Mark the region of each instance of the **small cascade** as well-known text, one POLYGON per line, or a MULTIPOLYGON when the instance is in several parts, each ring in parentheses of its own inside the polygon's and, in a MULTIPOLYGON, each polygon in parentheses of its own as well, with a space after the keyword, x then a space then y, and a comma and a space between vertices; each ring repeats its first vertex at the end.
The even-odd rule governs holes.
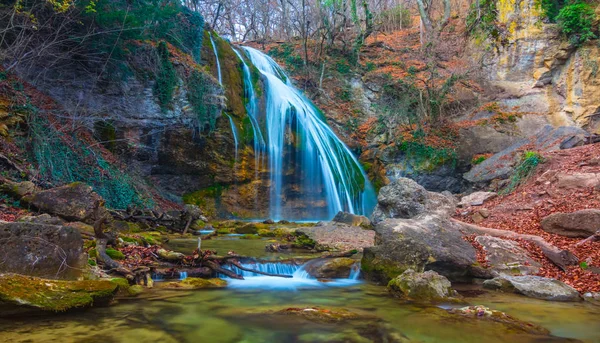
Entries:
POLYGON ((247 64, 241 54, 236 49, 232 49, 236 54, 242 63, 243 67, 244 83, 244 95, 247 100, 246 107, 252 128, 253 132, 253 145, 255 157, 255 178, 258 179, 258 172, 264 161, 263 160, 265 153, 266 144, 258 121, 258 103, 249 66, 247 64))
POLYGON ((180 271, 182 272, 179 272, 179 280, 183 280, 187 278, 188 277, 188 273, 184 271, 180 271))
MULTIPOLYGON (((335 279, 324 282, 315 278, 308 274, 304 268, 306 264, 301 266, 293 264, 276 262, 270 262, 266 263, 245 263, 241 266, 247 269, 252 269, 271 274, 290 275, 293 277, 288 278, 264 275, 242 270, 234 266, 226 267, 244 277, 244 280, 228 279, 228 286, 232 288, 243 289, 260 289, 283 290, 294 290, 308 288, 341 287, 345 287, 355 285, 361 283, 358 279, 360 272, 358 265, 348 278, 344 279, 335 279)), ((218 277, 227 278, 223 274, 218 277)))
POLYGON ((220 63, 218 53, 218 51, 212 35, 210 31, 209 34, 209 35, 213 50, 215 57, 218 75, 218 81, 221 86, 222 84, 222 75, 220 63))
POLYGON ((238 159, 238 144, 239 144, 238 140, 238 136, 237 129, 233 120, 231 116, 230 115, 226 115, 228 116, 231 127, 232 133, 234 139, 235 151, 235 158, 234 162, 236 163, 238 159))
POLYGON ((266 113, 263 113, 266 133, 266 151, 268 155, 270 176, 270 202, 269 215, 271 219, 314 220, 330 219, 339 211, 345 211, 356 214, 369 215, 375 206, 376 200, 375 191, 360 164, 345 144, 340 140, 326 123, 322 114, 300 91, 293 86, 290 79, 274 60, 258 50, 248 47, 243 47, 249 58, 261 73, 265 86, 266 113), (302 213, 297 212, 302 208, 307 209, 302 213))

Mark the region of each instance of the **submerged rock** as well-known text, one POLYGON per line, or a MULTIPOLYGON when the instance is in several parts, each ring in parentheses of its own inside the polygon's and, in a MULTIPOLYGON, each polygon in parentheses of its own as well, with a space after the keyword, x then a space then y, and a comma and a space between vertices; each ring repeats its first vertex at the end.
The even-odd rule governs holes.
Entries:
POLYGON ((194 289, 221 288, 228 286, 227 285, 227 281, 217 278, 208 279, 200 278, 194 278, 190 277, 178 282, 168 282, 161 285, 162 288, 175 289, 183 289, 187 290, 194 289))
POLYGON ((312 276, 318 278, 348 278, 350 275, 353 268, 359 269, 356 265, 357 261, 351 258, 340 257, 342 258, 333 258, 317 259, 309 261, 304 268, 307 273, 312 276))
POLYGON ((72 227, 26 222, 0 222, 0 240, 2 244, 0 251, 0 272, 6 272, 21 273, 40 277, 55 278, 75 278, 80 276, 87 262, 87 258, 83 252, 83 241, 79 232, 72 227))
POLYGON ((579 293, 575 289, 559 280, 537 276, 508 276, 504 275, 484 282, 483 287, 491 289, 497 289, 505 291, 510 291, 534 298, 538 299, 556 301, 581 301, 579 293))
POLYGON ((102 203, 102 198, 97 194, 93 190, 90 186, 77 182, 68 185, 38 192, 21 198, 23 202, 30 205, 39 211, 58 216, 69 221, 79 221, 87 223, 93 223, 92 214, 98 203, 102 203))
POLYGON ((541 225, 544 231, 568 237, 581 238, 587 238, 600 230, 600 209, 586 209, 571 213, 555 213, 546 217, 541 221, 541 225))
POLYGON ((275 312, 275 314, 290 315, 301 317, 308 320, 323 323, 336 323, 348 320, 361 318, 358 314, 345 309, 322 309, 315 307, 310 307, 306 308, 289 308, 285 309, 275 312))
POLYGON ((548 335, 550 334, 549 330, 539 326, 516 319, 500 311, 495 310, 479 305, 474 306, 469 306, 461 308, 457 308, 449 310, 450 313, 457 314, 467 318, 472 318, 478 320, 486 320, 501 323, 507 326, 511 329, 531 334, 540 335, 548 335))
POLYGON ((108 304, 117 291, 118 284, 107 280, 63 281, 51 280, 14 274, 2 274, 0 278, 0 316, 40 312, 61 312, 77 308, 104 305, 108 304))
POLYGON ((428 271, 421 273, 416 272, 412 269, 408 269, 403 273, 390 281, 387 287, 390 292, 396 296, 420 302, 428 302, 451 301, 456 300, 457 293, 452 290, 450 281, 445 277, 433 271, 428 271))

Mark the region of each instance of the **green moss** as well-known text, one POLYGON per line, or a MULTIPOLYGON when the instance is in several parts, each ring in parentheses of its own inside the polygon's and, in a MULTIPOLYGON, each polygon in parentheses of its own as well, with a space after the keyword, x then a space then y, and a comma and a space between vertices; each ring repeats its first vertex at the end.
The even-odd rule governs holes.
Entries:
POLYGON ((216 230, 216 233, 221 235, 225 235, 233 233, 234 229, 232 228, 220 228, 216 230))
POLYGON ((168 110, 173 99, 173 95, 178 81, 175 69, 169 57, 171 57, 165 42, 161 41, 157 48, 157 53, 159 57, 159 71, 156 77, 154 88, 153 87, 154 94, 157 98, 161 108, 164 111, 168 110))
POLYGON ((60 312, 73 308, 85 307, 106 302, 111 299, 117 289, 117 285, 107 280, 65 281, 50 280, 14 274, 5 274, 0 276, 0 303, 4 306, 8 305, 29 306, 48 311, 60 312))
POLYGON ((312 239, 305 234, 300 232, 294 232, 294 234, 295 238, 293 242, 293 246, 296 248, 313 249, 317 246, 317 242, 312 239))
POLYGON ((251 240, 258 239, 262 238, 258 235, 254 234, 246 234, 242 236, 239 238, 244 239, 248 239, 251 240))
POLYGON ((97 250, 95 248, 91 248, 93 249, 88 250, 88 254, 89 258, 97 258, 98 256, 97 250))
POLYGON ((372 257, 364 257, 361 262, 361 269, 364 273, 368 275, 368 278, 382 283, 386 284, 396 277, 404 272, 408 267, 399 265, 390 261, 372 257))
POLYGON ((195 289, 218 288, 222 288, 227 286, 227 281, 217 278, 207 279, 190 277, 183 280, 179 282, 170 282, 166 283, 163 287, 167 288, 176 289, 195 289))
POLYGON ((125 259, 125 255, 121 252, 117 250, 111 248, 107 248, 106 250, 106 254, 111 258, 115 260, 120 260, 125 259))
POLYGON ((262 237, 275 237, 275 233, 273 230, 267 229, 262 229, 258 230, 257 234, 262 237))

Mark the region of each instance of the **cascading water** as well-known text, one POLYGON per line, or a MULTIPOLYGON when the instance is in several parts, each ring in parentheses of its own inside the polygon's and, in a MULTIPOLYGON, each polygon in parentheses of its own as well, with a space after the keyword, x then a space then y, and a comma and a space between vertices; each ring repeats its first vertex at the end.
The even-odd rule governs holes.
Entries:
POLYGON ((229 115, 226 116, 230 119, 229 120, 234 140, 235 152, 235 160, 237 163, 238 157, 238 143, 239 145, 237 130, 234 122, 231 116, 229 115))
POLYGON ((357 214, 369 215, 376 203, 375 192, 358 161, 347 147, 326 124, 319 110, 297 89, 293 86, 289 78, 273 59, 259 51, 249 47, 243 47, 253 64, 258 68, 264 79, 266 98, 265 128, 267 133, 266 148, 269 160, 270 182, 270 201, 269 216, 274 219, 315 220, 330 219, 339 211, 345 211, 357 214))
POLYGON ((215 57, 217 69, 218 77, 218 81, 221 86, 222 84, 222 75, 220 63, 218 53, 218 51, 212 35, 209 31, 209 35, 213 50, 215 57))
POLYGON ((258 120, 258 103, 249 66, 247 64, 241 54, 235 49, 233 50, 243 64, 244 84, 244 94, 247 101, 246 108, 253 132, 254 142, 255 166, 255 177, 258 178, 258 172, 263 162, 262 158, 264 155, 266 145, 258 120))
MULTIPOLYGON (((341 287, 355 285, 361 282, 358 279, 360 272, 360 267, 357 265, 353 268, 348 278, 327 280, 326 282, 321 281, 309 275, 304 269, 305 265, 299 266, 299 265, 284 263, 271 262, 267 263, 245 263, 240 265, 248 269, 252 269, 271 274, 287 275, 291 275, 291 278, 264 275, 242 270, 234 266, 227 267, 227 268, 244 277, 244 280, 228 279, 228 287, 242 289, 252 289, 293 290, 308 288, 341 287)), ((220 277, 227 277, 220 274, 220 277)))

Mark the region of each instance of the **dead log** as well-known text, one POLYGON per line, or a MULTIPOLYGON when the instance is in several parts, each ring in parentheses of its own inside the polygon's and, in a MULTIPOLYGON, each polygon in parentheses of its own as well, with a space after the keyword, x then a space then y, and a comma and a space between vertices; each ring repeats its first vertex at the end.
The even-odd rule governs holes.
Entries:
POLYGON ((521 239, 532 242, 538 246, 549 260, 564 271, 566 271, 568 266, 578 265, 579 260, 573 253, 568 250, 562 250, 552 245, 539 236, 515 233, 511 231, 488 228, 462 222, 455 219, 450 219, 455 223, 462 227, 466 230, 478 234, 482 234, 500 238, 505 237, 510 238, 521 239))
POLYGON ((209 268, 216 272, 223 274, 231 278, 235 279, 244 280, 243 276, 240 275, 230 270, 225 269, 220 266, 216 263, 212 261, 208 260, 206 260, 202 263, 205 265, 209 268))
POLYGON ((229 263, 237 267, 238 269, 262 275, 276 277, 289 278, 293 278, 293 275, 275 274, 259 271, 257 270, 244 267, 238 262, 234 260, 231 261, 229 261, 229 263))
POLYGON ((587 238, 577 243, 576 246, 579 246, 584 244, 588 242, 592 242, 599 241, 600 239, 600 230, 599 230, 594 233, 594 234, 587 238))

